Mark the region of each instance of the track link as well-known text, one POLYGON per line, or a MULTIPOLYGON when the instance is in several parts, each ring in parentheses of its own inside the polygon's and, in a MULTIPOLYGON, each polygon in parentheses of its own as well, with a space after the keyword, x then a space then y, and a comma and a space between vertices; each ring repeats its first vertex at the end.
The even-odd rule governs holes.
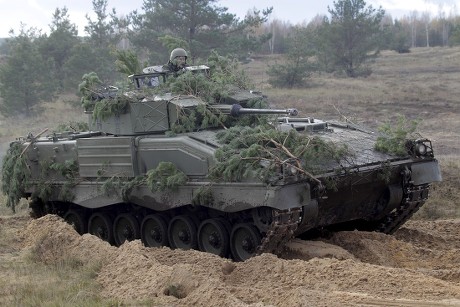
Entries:
POLYGON ((380 224, 376 229, 377 231, 389 234, 393 233, 398 229, 424 204, 428 197, 429 191, 429 184, 416 186, 412 185, 406 186, 404 192, 403 200, 399 206, 385 217, 382 220, 380 224))

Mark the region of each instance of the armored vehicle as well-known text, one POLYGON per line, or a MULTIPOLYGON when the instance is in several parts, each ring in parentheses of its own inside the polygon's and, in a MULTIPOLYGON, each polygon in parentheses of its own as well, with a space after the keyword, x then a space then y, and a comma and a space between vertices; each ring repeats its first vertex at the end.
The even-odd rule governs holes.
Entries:
POLYGON ((88 232, 118 246, 127 240, 141 239, 147 247, 169 246, 173 248, 196 249, 241 261, 264 252, 278 253, 289 239, 315 229, 359 229, 393 233, 428 199, 430 183, 442 180, 430 140, 421 138, 398 139, 364 130, 348 123, 328 122, 310 117, 300 117, 295 109, 271 109, 264 106, 265 97, 257 92, 232 87, 223 95, 209 95, 206 101, 195 92, 191 95, 157 90, 174 78, 181 79, 192 88, 190 80, 208 80, 211 73, 206 65, 187 68, 182 76, 174 76, 158 67, 148 67, 143 73, 130 76, 136 89, 121 92, 115 88, 94 88, 88 91, 85 110, 89 115, 90 131, 73 131, 34 136, 30 134, 12 143, 4 164, 4 191, 12 202, 23 196, 30 199, 30 206, 35 216, 51 213, 60 215, 80 233, 88 232), (383 146, 382 142, 395 141, 396 150, 383 146), (12 165, 24 171, 13 171, 5 165, 12 165))

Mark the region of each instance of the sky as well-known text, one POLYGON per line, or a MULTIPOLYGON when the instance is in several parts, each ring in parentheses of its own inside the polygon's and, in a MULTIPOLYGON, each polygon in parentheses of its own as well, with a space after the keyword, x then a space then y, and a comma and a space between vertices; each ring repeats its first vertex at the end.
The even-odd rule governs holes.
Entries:
MULTIPOLYGON (((80 35, 85 35, 84 26, 88 23, 84 15, 88 15, 94 20, 96 19, 93 12, 92 0, 0 0, 0 37, 10 37, 9 32, 12 28, 15 34, 19 33, 21 23, 26 24, 26 29, 34 27, 48 33, 54 9, 66 7, 71 21, 76 24, 80 35)), ((328 15, 328 6, 332 7, 334 0, 219 0, 218 6, 227 7, 229 12, 243 18, 246 13, 254 8, 261 9, 273 6, 273 12, 270 18, 290 22, 294 24, 307 22, 317 15, 328 15)), ((460 0, 367 0, 366 3, 376 8, 380 6, 394 18, 399 18, 415 10, 419 12, 429 12, 432 17, 437 16, 442 10, 448 17, 449 13, 460 14, 460 0)), ((125 15, 134 10, 142 11, 143 0, 108 0, 108 12, 115 8, 118 15, 125 15)))

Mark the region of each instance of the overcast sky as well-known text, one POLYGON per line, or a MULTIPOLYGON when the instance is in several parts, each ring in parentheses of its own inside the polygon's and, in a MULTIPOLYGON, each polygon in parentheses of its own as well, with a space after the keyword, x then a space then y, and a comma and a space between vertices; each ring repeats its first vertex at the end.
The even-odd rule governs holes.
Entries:
MULTIPOLYGON (((0 37, 8 37, 9 29, 14 29, 17 35, 21 22, 25 24, 26 28, 35 27, 48 33, 53 14, 56 8, 67 7, 71 21, 77 25, 80 35, 84 35, 84 26, 88 23, 84 15, 89 14, 94 21, 92 0, 0 0, 0 37)), ((220 0, 219 6, 228 7, 230 12, 242 18, 252 8, 262 9, 272 6, 273 10, 271 17, 296 24, 311 20, 316 15, 328 15, 327 7, 333 5, 333 0, 220 0)), ((381 6, 395 18, 401 17, 415 10, 422 12, 428 11, 433 16, 437 15, 441 9, 446 15, 450 13, 459 14, 460 6, 460 0, 367 0, 366 3, 376 8, 381 6)), ((114 7, 119 15, 126 14, 136 9, 141 11, 143 0, 108 0, 108 12, 114 7)))

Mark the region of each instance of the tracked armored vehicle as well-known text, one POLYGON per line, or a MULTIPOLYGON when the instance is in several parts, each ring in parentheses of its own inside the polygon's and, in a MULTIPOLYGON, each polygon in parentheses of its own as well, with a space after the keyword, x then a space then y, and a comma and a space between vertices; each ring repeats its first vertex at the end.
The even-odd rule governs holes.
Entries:
MULTIPOLYGON (((241 261, 263 252, 278 253, 287 241, 308 231, 321 228, 370 230, 391 233, 400 227, 428 198, 430 183, 442 180, 430 140, 424 139, 406 139, 401 145, 397 154, 376 150, 379 134, 364 130, 346 123, 328 122, 308 117, 300 117, 294 109, 253 108, 265 97, 256 92, 234 89, 210 103, 196 96, 150 91, 176 77, 154 66, 131 78, 137 89, 122 93, 111 87, 89 91, 93 106, 85 107, 89 117, 90 131, 76 131, 24 137, 11 144, 6 163, 25 170, 19 175, 4 168, 3 180, 12 183, 3 190, 13 198, 28 197, 35 217, 50 213, 59 214, 80 233, 88 232, 118 246, 127 240, 141 239, 147 247, 169 246, 173 248, 196 249, 241 261), (94 113, 105 108, 116 111, 95 118, 94 113), (102 101, 107 103, 101 107, 95 105, 102 101)), ((208 78, 210 72, 207 66, 188 67, 186 75, 208 78)))

